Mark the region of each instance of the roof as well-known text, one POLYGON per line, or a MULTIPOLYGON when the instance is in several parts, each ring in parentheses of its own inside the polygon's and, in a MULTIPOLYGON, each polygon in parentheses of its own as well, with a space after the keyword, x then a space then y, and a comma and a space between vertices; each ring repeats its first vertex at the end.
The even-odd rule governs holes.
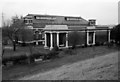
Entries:
POLYGON ((42 14, 29 14, 26 16, 51 16, 64 17, 77 17, 81 18, 81 16, 66 16, 58 15, 54 15, 42 14))
POLYGON ((107 25, 98 25, 97 24, 96 29, 104 30, 105 29, 109 29, 109 26, 107 25))
POLYGON ((31 18, 33 19, 33 23, 34 27, 38 27, 42 28, 40 27, 44 28, 46 24, 47 25, 54 25, 52 24, 57 25, 69 25, 67 26, 74 25, 88 25, 89 22, 81 17, 79 16, 74 17, 76 16, 65 16, 51 15, 46 15, 42 14, 44 15, 40 14, 28 14, 25 18, 29 17, 28 18, 28 19, 31 18), (43 19, 36 19, 36 17, 55 17, 55 19, 49 19, 51 20, 43 19), (78 21, 77 19, 81 19, 79 20, 78 21), (76 19, 76 20, 75 21, 74 18, 76 19), (72 19, 73 17, 73 20, 70 19, 72 19))
POLYGON ((73 30, 85 30, 87 26, 68 26, 68 29, 73 30))

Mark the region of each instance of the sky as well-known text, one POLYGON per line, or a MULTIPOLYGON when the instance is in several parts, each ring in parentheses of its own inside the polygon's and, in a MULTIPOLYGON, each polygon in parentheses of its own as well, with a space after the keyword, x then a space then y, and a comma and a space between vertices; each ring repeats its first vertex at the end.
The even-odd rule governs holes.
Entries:
POLYGON ((55 15, 72 16, 80 16, 85 19, 87 20, 91 19, 95 19, 97 20, 97 24, 104 25, 109 25, 118 24, 118 1, 120 1, 120 0, 1 0, 0 3, 0 27, 2 24, 2 14, 3 12, 4 20, 4 21, 9 20, 14 16, 16 15, 21 16, 26 16, 28 14, 42 14, 55 15))

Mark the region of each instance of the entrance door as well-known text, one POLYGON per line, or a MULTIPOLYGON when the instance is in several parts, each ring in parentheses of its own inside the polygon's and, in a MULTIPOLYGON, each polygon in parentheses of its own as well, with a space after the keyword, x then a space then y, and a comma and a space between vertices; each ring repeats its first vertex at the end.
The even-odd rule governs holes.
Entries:
POLYGON ((59 36, 59 44, 61 47, 65 47, 66 45, 66 33, 60 33, 59 36))
POLYGON ((53 46, 54 48, 57 44, 57 34, 55 33, 53 33, 53 46))
POLYGON ((89 32, 89 44, 93 44, 93 36, 94 32, 89 32))

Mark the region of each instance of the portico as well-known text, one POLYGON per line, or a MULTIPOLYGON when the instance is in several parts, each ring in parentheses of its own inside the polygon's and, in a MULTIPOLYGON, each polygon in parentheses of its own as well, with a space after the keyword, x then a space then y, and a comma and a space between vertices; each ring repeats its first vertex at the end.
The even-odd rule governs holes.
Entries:
POLYGON ((45 46, 43 47, 48 48, 50 48, 51 49, 56 46, 60 47, 58 48, 65 47, 67 48, 68 46, 68 38, 67 40, 68 36, 68 31, 65 30, 69 30, 68 29, 66 25, 58 25, 50 26, 52 25, 47 25, 44 30, 45 30, 44 34, 45 32, 44 36, 45 34, 44 38, 45 36, 45 46))

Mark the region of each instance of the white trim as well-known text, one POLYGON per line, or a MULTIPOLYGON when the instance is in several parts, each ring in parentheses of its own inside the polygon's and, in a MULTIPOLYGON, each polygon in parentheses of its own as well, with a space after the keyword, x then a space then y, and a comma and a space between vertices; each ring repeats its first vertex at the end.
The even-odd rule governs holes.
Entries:
POLYGON ((97 27, 93 26, 88 26, 87 29, 95 29, 97 27))
POLYGON ((47 36, 45 32, 45 43, 44 47, 47 47, 47 36))
POLYGON ((87 31, 87 45, 95 45, 95 31, 87 31), (90 44, 89 41, 89 32, 93 32, 93 37, 92 40, 93 38, 93 43, 90 44))
POLYGON ((106 30, 94 30, 97 32, 104 31, 108 31, 106 30))
POLYGON ((57 45, 59 48, 59 32, 57 32, 57 45))
POLYGON ((66 46, 68 49, 68 33, 66 33, 66 46))
POLYGON ((108 42, 110 42, 110 30, 108 30, 108 42))
POLYGON ((50 33, 50 38, 51 42, 49 43, 51 43, 50 48, 51 51, 53 47, 53 35, 54 34, 50 33))
POLYGON ((38 41, 36 41, 36 45, 38 45, 38 41))
POLYGON ((95 32, 94 30, 93 37, 93 45, 95 45, 95 32))
POLYGON ((62 33, 67 33, 69 31, 45 31, 45 33, 59 33, 57 32, 62 33))
POLYGON ((89 32, 87 30, 87 45, 89 45, 89 32))

